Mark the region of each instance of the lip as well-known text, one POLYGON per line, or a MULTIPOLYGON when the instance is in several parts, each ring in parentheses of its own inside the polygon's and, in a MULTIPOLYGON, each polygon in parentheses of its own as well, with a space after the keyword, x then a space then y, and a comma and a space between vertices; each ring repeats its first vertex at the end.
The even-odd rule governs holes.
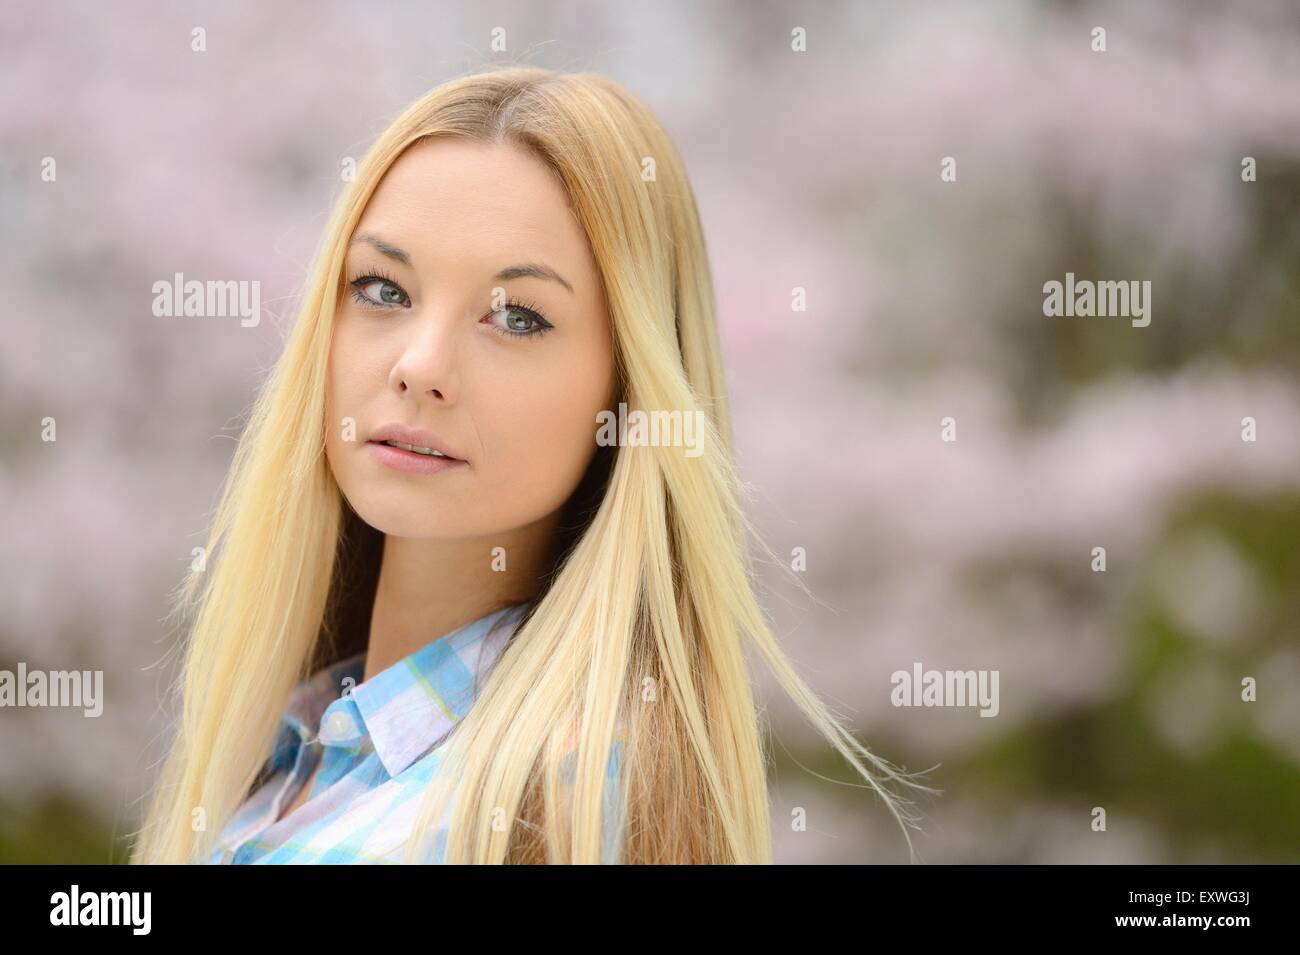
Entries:
POLYGON ((457 456, 439 436, 427 430, 408 427, 395 422, 378 427, 369 437, 367 444, 375 458, 381 463, 396 470, 419 474, 431 474, 467 465, 467 461, 457 456), (388 439, 418 447, 424 447, 439 451, 448 457, 442 458, 416 453, 384 444, 388 439))
POLYGON ((367 441, 381 443, 387 440, 392 440, 418 447, 428 448, 438 451, 452 459, 462 460, 442 438, 430 431, 423 429, 407 427, 398 423, 389 423, 375 429, 369 437, 367 441))
POLYGON ((451 469, 467 467, 467 462, 459 459, 435 457, 405 450, 371 440, 367 445, 373 457, 380 463, 395 470, 408 473, 425 475, 434 474, 451 469))

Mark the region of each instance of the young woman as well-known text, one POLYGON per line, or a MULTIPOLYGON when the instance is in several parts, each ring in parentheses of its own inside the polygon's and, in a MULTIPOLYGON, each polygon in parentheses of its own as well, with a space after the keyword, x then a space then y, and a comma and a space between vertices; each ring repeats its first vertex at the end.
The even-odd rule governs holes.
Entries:
POLYGON ((336 206, 319 249, 299 317, 243 433, 209 539, 207 569, 186 579, 175 613, 194 616, 179 692, 178 732, 134 851, 133 862, 488 862, 763 863, 772 861, 764 743, 743 649, 748 640, 809 718, 883 799, 906 833, 915 820, 884 778, 925 790, 856 741, 797 676, 773 639, 753 592, 716 328, 712 285, 692 190, 675 148, 645 106, 601 76, 511 66, 466 76, 429 91, 379 137, 336 206))

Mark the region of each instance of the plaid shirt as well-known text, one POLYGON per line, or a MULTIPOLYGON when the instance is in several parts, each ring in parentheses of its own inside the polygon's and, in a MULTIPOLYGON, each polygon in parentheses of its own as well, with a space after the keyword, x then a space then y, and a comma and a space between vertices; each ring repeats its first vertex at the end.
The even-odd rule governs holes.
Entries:
MULTIPOLYGON (((235 813, 221 833, 210 864, 400 864, 421 795, 441 757, 442 745, 454 727, 468 712, 489 672, 504 650, 524 607, 520 605, 487 615, 436 640, 363 682, 365 652, 323 669, 293 690, 273 752, 257 778, 265 781, 235 813), (321 766, 307 801, 281 821, 275 819, 298 793, 317 765, 321 766), (340 689, 351 684, 351 694, 340 696, 340 689)), ((615 741, 608 766, 604 811, 602 864, 618 863, 625 818, 619 770, 621 741, 615 741)), ((418 857, 423 863, 443 863, 450 805, 433 840, 418 857)))

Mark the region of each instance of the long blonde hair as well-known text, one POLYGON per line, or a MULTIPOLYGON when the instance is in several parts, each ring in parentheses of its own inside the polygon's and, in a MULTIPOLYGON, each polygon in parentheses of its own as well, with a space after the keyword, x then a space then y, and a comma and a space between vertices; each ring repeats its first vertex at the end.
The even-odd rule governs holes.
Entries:
POLYGON ((183 862, 209 859, 218 833, 254 785, 293 687, 323 663, 342 656, 345 609, 376 560, 374 545, 335 485, 324 451, 327 362, 347 243, 379 180, 406 148, 429 136, 522 144, 557 171, 592 247, 608 302, 621 399, 632 410, 704 411, 703 454, 686 457, 678 447, 599 448, 571 509, 575 522, 541 594, 533 602, 468 715, 449 737, 403 857, 411 862, 452 799, 445 862, 599 862, 606 764, 618 737, 626 787, 626 826, 621 861, 633 863, 768 863, 772 854, 765 749, 744 651, 747 639, 803 712, 883 800, 907 836, 918 820, 886 779, 929 791, 858 742, 796 674, 770 632, 754 592, 740 482, 734 464, 710 273, 692 189, 676 149, 651 113, 619 85, 602 76, 507 65, 447 81, 414 103, 380 136, 337 201, 305 287, 300 313, 241 436, 206 545, 208 567, 185 578, 172 615, 193 620, 178 688, 179 725, 134 849, 132 862, 183 862), (574 758, 571 788, 559 785, 564 757, 574 758))

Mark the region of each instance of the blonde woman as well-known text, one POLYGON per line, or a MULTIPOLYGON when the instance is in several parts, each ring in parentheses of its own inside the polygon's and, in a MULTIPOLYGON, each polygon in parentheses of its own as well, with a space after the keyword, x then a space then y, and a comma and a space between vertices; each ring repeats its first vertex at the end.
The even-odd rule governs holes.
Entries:
POLYGON ((764 743, 743 649, 748 641, 795 701, 908 830, 916 821, 886 779, 925 790, 857 742, 796 675, 773 639, 752 589, 706 252, 691 188, 676 150, 647 108, 606 77, 509 66, 448 81, 413 104, 379 137, 336 206, 315 259, 299 316, 244 430, 211 532, 207 571, 189 576, 175 606, 189 628, 175 739, 135 847, 132 862, 767 863, 772 861, 764 743))

